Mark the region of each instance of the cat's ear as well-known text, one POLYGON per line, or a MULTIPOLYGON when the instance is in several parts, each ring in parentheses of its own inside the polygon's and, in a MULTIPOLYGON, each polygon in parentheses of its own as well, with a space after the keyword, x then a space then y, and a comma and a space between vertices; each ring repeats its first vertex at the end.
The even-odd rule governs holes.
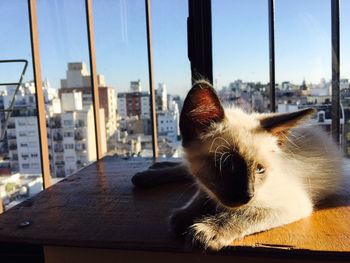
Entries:
POLYGON ((180 118, 180 128, 182 139, 182 143, 184 147, 193 141, 198 139, 201 133, 206 132, 212 123, 217 123, 223 121, 225 117, 224 110, 216 93, 212 86, 206 82, 200 82, 195 84, 189 92, 184 102, 180 118))
POLYGON ((290 129, 296 126, 301 124, 309 119, 311 115, 315 114, 316 110, 311 108, 307 108, 295 112, 278 114, 271 114, 260 119, 260 124, 263 129, 271 133, 279 139, 279 144, 283 144, 287 138, 287 135, 290 129))

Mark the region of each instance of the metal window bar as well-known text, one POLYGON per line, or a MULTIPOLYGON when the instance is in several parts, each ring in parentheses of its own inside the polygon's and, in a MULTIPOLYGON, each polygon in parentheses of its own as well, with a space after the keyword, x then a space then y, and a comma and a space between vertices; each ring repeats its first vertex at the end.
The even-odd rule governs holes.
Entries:
POLYGON ((338 143, 340 142, 340 131, 341 133, 340 126, 340 37, 339 6, 339 0, 331 0, 331 33, 332 47, 331 51, 332 63, 332 114, 331 112, 332 118, 332 127, 331 131, 334 141, 338 143))
POLYGON ((275 1, 273 0, 268 0, 268 14, 269 36, 269 71, 270 77, 269 75, 270 83, 270 109, 271 113, 276 111, 275 96, 275 1))
POLYGON ((212 32, 211 9, 211 0, 189 0, 188 5, 189 15, 187 21, 188 53, 188 57, 190 61, 191 65, 192 80, 192 84, 200 78, 204 78, 213 83, 213 74, 212 51, 212 32))
POLYGON ((5 120, 2 126, 0 137, 0 142, 3 142, 7 128, 8 123, 11 115, 14 109, 15 101, 16 96, 19 89, 22 84, 23 79, 28 65, 28 61, 23 59, 15 59, 11 60, 0 60, 0 64, 3 63, 24 63, 23 69, 18 82, 12 83, 0 83, 0 86, 16 86, 14 93, 9 106, 7 109, 1 109, 0 112, 4 112, 6 116, 5 115, 5 120))
POLYGON ((92 93, 94 112, 95 134, 96 147, 97 153, 97 159, 101 159, 104 154, 102 148, 102 135, 101 126, 100 114, 99 95, 97 79, 96 60, 95 50, 94 35, 93 19, 92 0, 86 0, 85 3, 86 12, 87 34, 88 39, 89 55, 91 75, 92 93))
POLYGON ((154 159, 158 158, 158 149, 157 128, 156 109, 155 94, 153 76, 153 72, 152 51, 152 42, 151 19, 150 0, 145 0, 146 22, 147 40, 148 58, 149 80, 150 97, 151 107, 151 115, 152 135, 153 157, 154 159))

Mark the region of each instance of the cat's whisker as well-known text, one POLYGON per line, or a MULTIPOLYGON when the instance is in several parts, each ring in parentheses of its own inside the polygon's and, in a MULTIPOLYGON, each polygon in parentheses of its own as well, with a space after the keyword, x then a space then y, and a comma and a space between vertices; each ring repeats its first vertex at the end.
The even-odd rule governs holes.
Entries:
POLYGON ((231 155, 230 153, 223 161, 224 164, 225 162, 231 155))
MULTIPOLYGON (((231 155, 229 152, 225 152, 222 156, 221 154, 220 161, 220 175, 222 175, 222 160, 223 156, 226 156, 224 155, 229 154, 228 157, 231 155)), ((227 159, 226 157, 225 161, 227 159)), ((223 164, 225 162, 224 160, 223 164)))
MULTIPOLYGON (((217 153, 218 149, 223 145, 219 145, 216 149, 214 155, 215 167, 216 165, 217 157, 217 153)), ((226 153, 228 152, 221 153, 220 151, 221 155, 221 156, 226 153)))
POLYGON ((213 145, 218 139, 224 140, 223 141, 228 145, 226 146, 230 147, 230 145, 228 141, 224 138, 220 136, 215 138, 214 139, 211 145, 211 149, 213 145))
MULTIPOLYGON (((230 148, 224 145, 220 144, 221 145, 218 145, 215 151, 219 150, 218 149, 218 148, 223 147, 225 149, 230 150, 230 148)), ((213 152, 213 149, 212 151, 213 148, 210 148, 209 152, 213 152)))

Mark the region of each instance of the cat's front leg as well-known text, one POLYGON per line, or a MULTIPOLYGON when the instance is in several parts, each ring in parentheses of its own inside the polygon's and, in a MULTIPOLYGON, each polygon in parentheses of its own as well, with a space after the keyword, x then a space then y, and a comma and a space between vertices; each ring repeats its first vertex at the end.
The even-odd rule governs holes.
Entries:
POLYGON ((190 226, 194 224, 195 221, 203 217, 203 215, 213 215, 217 213, 217 204, 212 200, 204 193, 199 190, 196 193, 186 205, 181 208, 177 209, 173 211, 170 217, 170 225, 172 232, 179 236, 185 236, 188 232, 190 226))
POLYGON ((196 221, 190 228, 189 232, 193 239, 193 243, 198 243, 202 245, 205 249, 218 250, 225 246, 227 246, 231 244, 233 240, 237 239, 242 237, 242 232, 240 224, 232 221, 230 213, 221 213, 214 216, 207 216, 201 219, 196 221))
POLYGON ((214 250, 218 250, 225 246, 230 245, 235 240, 251 234, 263 231, 290 223, 311 215, 312 209, 311 205, 308 209, 301 209, 299 210, 286 208, 278 209, 266 208, 250 206, 245 207, 234 210, 229 210, 213 215, 204 217, 196 221, 190 228, 190 232, 193 237, 194 242, 199 242, 206 248, 214 250))

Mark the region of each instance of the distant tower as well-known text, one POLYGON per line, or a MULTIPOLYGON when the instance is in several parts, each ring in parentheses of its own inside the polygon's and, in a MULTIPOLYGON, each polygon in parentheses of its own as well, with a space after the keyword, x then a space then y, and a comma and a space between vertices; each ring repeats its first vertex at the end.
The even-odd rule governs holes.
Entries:
POLYGON ((307 90, 307 87, 305 79, 304 79, 301 86, 300 85, 300 90, 307 90))
POLYGON ((135 81, 131 81, 130 84, 130 90, 133 92, 141 92, 142 88, 141 87, 141 81, 139 80, 135 81))
POLYGON ((167 89, 165 84, 163 83, 159 83, 158 88, 156 91, 156 104, 157 110, 162 111, 166 111, 167 109, 168 104, 167 99, 167 89))

